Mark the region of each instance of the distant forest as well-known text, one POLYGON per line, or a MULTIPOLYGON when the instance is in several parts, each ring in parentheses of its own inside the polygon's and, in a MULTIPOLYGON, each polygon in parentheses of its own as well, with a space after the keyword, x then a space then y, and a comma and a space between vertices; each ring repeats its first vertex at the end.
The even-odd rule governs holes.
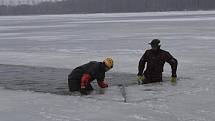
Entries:
POLYGON ((196 10, 211 10, 215 9, 215 0, 64 0, 60 1, 48 1, 35 4, 29 4, 7 5, 0 5, 0 15, 11 15, 42 14, 64 14, 83 13, 106 13, 127 12, 138 12, 159 11, 175 11, 196 10))

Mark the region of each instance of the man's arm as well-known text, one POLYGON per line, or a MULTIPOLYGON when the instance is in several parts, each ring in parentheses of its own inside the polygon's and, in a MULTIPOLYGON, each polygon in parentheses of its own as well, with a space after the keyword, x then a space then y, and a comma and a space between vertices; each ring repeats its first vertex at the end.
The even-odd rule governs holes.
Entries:
POLYGON ((80 85, 81 86, 80 90, 81 94, 86 95, 87 95, 86 85, 87 86, 89 84, 90 76, 89 74, 83 74, 81 78, 80 85))
POLYGON ((141 58, 139 62, 138 69, 138 74, 136 75, 141 76, 143 75, 144 67, 145 69, 145 64, 147 61, 147 50, 141 58))
POLYGON ((101 73, 103 72, 98 73, 97 77, 98 75, 97 80, 97 84, 100 86, 98 87, 104 88, 108 87, 108 84, 104 81, 105 77, 105 72, 101 73))
POLYGON ((177 77, 177 74, 176 74, 178 62, 177 59, 176 59, 169 53, 167 53, 167 62, 171 65, 172 73, 172 77, 177 77))

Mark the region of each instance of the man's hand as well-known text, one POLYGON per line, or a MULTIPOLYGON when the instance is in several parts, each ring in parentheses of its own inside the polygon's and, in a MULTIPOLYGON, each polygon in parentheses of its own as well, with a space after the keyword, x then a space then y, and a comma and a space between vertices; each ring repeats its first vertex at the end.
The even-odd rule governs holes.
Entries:
POLYGON ((172 83, 176 83, 177 79, 177 77, 172 76, 170 80, 172 83))
POLYGON ((107 88, 108 86, 108 84, 104 83, 104 85, 100 87, 103 88, 107 88))
POLYGON ((145 80, 145 76, 143 75, 140 76, 139 74, 137 77, 137 80, 139 85, 144 83, 142 82, 145 80))
POLYGON ((99 81, 97 82, 99 86, 99 87, 103 88, 107 88, 108 87, 108 83, 107 85, 104 81, 99 81))

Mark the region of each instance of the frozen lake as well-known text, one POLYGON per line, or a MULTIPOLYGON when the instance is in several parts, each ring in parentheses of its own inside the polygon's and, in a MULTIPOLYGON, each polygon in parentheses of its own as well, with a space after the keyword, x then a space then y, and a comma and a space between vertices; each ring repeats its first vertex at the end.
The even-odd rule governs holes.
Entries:
POLYGON ((111 56, 115 61, 115 67, 113 71, 122 72, 136 73, 137 69, 137 64, 144 51, 149 47, 147 43, 154 38, 158 38, 162 40, 162 47, 168 50, 179 59, 180 64, 188 64, 190 60, 200 62, 203 58, 199 59, 199 55, 203 55, 207 56, 206 58, 211 59, 209 55, 213 55, 213 51, 214 29, 214 23, 215 19, 214 12, 199 12, 201 14, 189 12, 182 13, 153 13, 113 14, 99 14, 77 15, 62 15, 40 16, 18 16, 0 17, 0 60, 1 64, 31 65, 34 66, 47 66, 61 68, 68 68, 70 69, 87 62, 91 60, 102 60, 107 56, 111 56))
POLYGON ((215 74, 215 26, 215 11, 199 11, 197 12, 173 12, 151 13, 96 14, 62 15, 24 16, 10 16, 0 17, 0 97, 0 119, 6 121, 93 121, 214 121, 215 117, 215 74), (110 86, 108 89, 100 91, 105 94, 94 94, 94 97, 89 97, 71 96, 67 95, 67 74, 75 67, 85 63, 91 60, 102 61, 106 56, 113 58, 115 62, 114 69, 107 74, 110 86), (134 84, 135 76, 137 72, 138 61, 146 49, 149 49, 148 42, 157 37, 161 40, 163 49, 170 51, 179 61, 178 72, 179 79, 176 85, 172 85, 168 80, 171 71, 170 67, 167 63, 163 74, 166 82, 139 86, 134 84), (128 98, 128 103, 123 103, 120 88, 118 85, 123 81, 127 84, 126 90, 128 98))

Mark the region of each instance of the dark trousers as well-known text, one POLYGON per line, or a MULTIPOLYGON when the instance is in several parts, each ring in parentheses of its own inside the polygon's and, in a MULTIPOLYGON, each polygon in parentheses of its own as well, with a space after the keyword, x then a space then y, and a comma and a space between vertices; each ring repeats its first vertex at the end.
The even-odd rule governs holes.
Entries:
POLYGON ((71 92, 76 91, 80 91, 80 83, 76 80, 74 80, 68 79, 68 83, 69 91, 71 92))
POLYGON ((162 82, 162 73, 146 73, 144 74, 145 78, 145 79, 143 83, 144 84, 158 82, 162 82))
MULTIPOLYGON (((76 91, 80 91, 81 87, 80 89, 80 81, 69 79, 68 80, 68 84, 70 93, 71 92, 76 91)), ((92 91, 93 89, 92 85, 90 84, 89 83, 86 87, 87 92, 88 91, 92 91)))

